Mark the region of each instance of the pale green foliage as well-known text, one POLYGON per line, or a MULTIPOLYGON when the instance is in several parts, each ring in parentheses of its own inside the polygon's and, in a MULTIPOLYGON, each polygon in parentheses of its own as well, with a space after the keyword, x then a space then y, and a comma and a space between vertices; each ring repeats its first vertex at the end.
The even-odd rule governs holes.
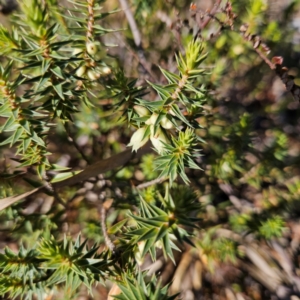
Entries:
POLYGON ((157 152, 162 156, 156 161, 158 170, 163 170, 160 176, 169 178, 171 184, 176 179, 179 174, 186 184, 189 182, 184 170, 185 167, 194 168, 199 168, 193 160, 197 155, 195 148, 201 140, 195 135, 194 129, 201 128, 200 124, 195 121, 195 117, 202 111, 202 104, 205 99, 206 92, 203 86, 198 87, 195 79, 204 73, 204 69, 199 69, 199 64, 205 59, 206 55, 200 56, 203 49, 200 41, 191 41, 187 47, 185 56, 180 55, 177 59, 180 74, 171 73, 166 70, 161 69, 169 84, 163 86, 151 83, 151 86, 158 94, 161 100, 152 102, 147 102, 140 99, 135 103, 141 106, 146 106, 151 113, 151 117, 148 115, 142 116, 134 111, 130 111, 135 114, 129 116, 129 119, 135 121, 140 128, 133 137, 130 144, 135 151, 142 146, 149 137, 157 152), (176 128, 176 133, 170 129, 176 128), (181 110, 179 107, 185 107, 181 110))
POLYGON ((65 287, 70 297, 82 282, 89 288, 94 281, 98 281, 109 273, 109 267, 111 263, 107 258, 107 254, 103 253, 101 255, 97 254, 98 247, 86 248, 86 241, 81 244, 79 236, 74 244, 70 239, 65 237, 62 242, 58 242, 52 237, 46 239, 42 239, 34 249, 28 250, 21 246, 18 254, 13 252, 9 248, 5 248, 5 253, 0 255, 0 267, 2 271, 0 281, 0 294, 4 294, 9 293, 12 298, 19 296, 26 295, 27 299, 31 299, 32 295, 37 295, 41 300, 43 294, 49 292, 56 285, 60 283, 65 283, 65 287))
POLYGON ((275 216, 271 218, 270 218, 265 221, 261 222, 261 224, 259 227, 259 232, 264 238, 269 239, 282 236, 282 234, 284 230, 284 224, 285 226, 283 219, 279 216, 275 216))
MULTIPOLYGON (((1 175, 0 198, 9 197, 25 187, 15 179, 23 179, 34 187, 47 183, 48 189, 39 190, 54 199, 49 210, 33 214, 24 209, 28 204, 15 204, 1 213, 2 230, 12 233, 12 237, 27 246, 20 245, 18 254, 6 247, 0 255, 0 296, 12 298, 42 299, 49 294, 60 297, 62 288, 66 297, 72 299, 82 284, 91 292, 94 284, 103 283, 107 280, 117 283, 122 292, 115 299, 137 300, 176 299, 168 293, 169 284, 162 288, 158 274, 150 278, 139 270, 146 258, 156 259, 161 252, 167 262, 178 263, 176 254, 187 249, 206 262, 207 269, 214 273, 220 263, 236 264, 243 255, 238 249, 244 235, 250 233, 264 239, 273 239, 281 236, 286 224, 283 217, 276 215, 286 199, 291 203, 299 200, 300 182, 295 179, 285 184, 283 171, 287 165, 286 160, 289 154, 289 136, 280 129, 272 128, 267 131, 268 140, 261 149, 254 142, 253 116, 234 102, 234 109, 228 110, 222 99, 214 99, 215 87, 231 78, 223 74, 227 59, 236 58, 238 50, 232 46, 223 58, 223 46, 231 41, 241 47, 241 37, 234 32, 220 34, 212 47, 197 37, 184 36, 181 52, 177 51, 172 59, 172 71, 162 67, 156 70, 162 79, 139 86, 136 78, 128 78, 123 70, 118 68, 116 60, 108 56, 102 36, 117 30, 105 27, 103 20, 117 11, 105 12, 101 5, 103 1, 70 0, 70 9, 61 11, 55 0, 27 0, 20 3, 20 10, 14 18, 14 26, 10 29, 0 26, 0 116, 5 120, 0 126, 1 144, 15 153, 16 166, 8 167, 1 175), (56 190, 54 185, 80 173, 83 164, 91 164, 85 169, 94 168, 95 159, 102 159, 124 150, 126 144, 138 153, 150 141, 154 150, 139 160, 123 163, 121 170, 110 169, 107 173, 92 177, 88 183, 56 190), (71 159, 76 164, 76 170, 67 172, 57 164, 58 158, 49 151, 62 140, 72 141, 77 151, 71 159), (262 190, 262 210, 247 209, 238 197, 243 185, 262 190), (72 225, 73 221, 86 240, 82 242, 80 236, 75 240, 62 234, 64 224, 72 225), (110 200, 113 208, 106 218, 98 211, 110 200), (76 145, 76 138, 85 135, 88 140, 86 148, 76 145), (145 189, 138 184, 144 180, 155 180, 145 189), (218 231, 224 225, 229 236, 222 237, 218 231), (236 194, 237 202, 234 207, 230 203, 236 194), (96 137, 94 147, 90 147, 89 141, 96 137), (88 186, 92 184, 94 189, 90 196, 88 186), (280 184, 274 188, 271 184, 277 180, 280 184), (88 192, 80 194, 83 186, 88 192), (84 150, 93 148, 87 155, 84 150)), ((165 3, 135 0, 138 16, 148 16, 165 3)), ((250 21, 254 19, 264 7, 262 1, 250 1, 250 21)), ((266 30, 278 38, 278 29, 272 23, 266 30)), ((31 198, 38 203, 41 197, 31 198)), ((147 24, 147 18, 138 22, 147 24)))
POLYGON ((207 265, 212 273, 216 269, 216 265, 221 262, 227 262, 236 263, 237 257, 240 254, 237 248, 238 244, 234 241, 230 239, 218 236, 216 236, 216 232, 218 229, 217 227, 211 229, 204 233, 202 237, 199 241, 196 246, 201 250, 201 254, 205 256, 207 261, 207 265))
POLYGON ((17 31, 13 31, 12 35, 3 25, 0 25, 0 54, 6 54, 10 52, 13 48, 17 48, 18 46, 17 44, 19 39, 17 31))
MULTIPOLYGON (((192 120, 202 109, 201 105, 205 97, 205 88, 196 88, 195 79, 204 72, 198 66, 204 57, 199 56, 202 50, 201 42, 191 41, 187 47, 185 56, 180 56, 178 61, 179 75, 161 69, 169 84, 164 86, 152 83, 149 85, 159 94, 160 100, 150 101, 143 99, 146 89, 135 86, 136 81, 127 79, 121 70, 113 75, 105 62, 104 46, 97 42, 96 38, 109 31, 93 23, 88 24, 85 30, 88 4, 83 1, 76 2, 73 12, 71 8, 68 16, 62 16, 50 10, 53 3, 35 0, 27 0, 21 4, 20 18, 16 21, 17 27, 10 32, 2 26, 0 32, 2 46, 10 49, 12 53, 5 66, 0 68, 1 102, 0 115, 7 119, 1 130, 9 135, 0 145, 16 146, 19 167, 34 167, 40 178, 47 178, 49 169, 59 171, 60 167, 56 165, 47 158, 52 155, 47 149, 47 137, 53 130, 56 123, 66 124, 74 119, 74 114, 80 113, 81 105, 93 106, 94 93, 112 94, 119 101, 116 106, 128 123, 140 128, 143 132, 137 143, 134 133, 131 144, 136 151, 149 137, 158 153, 162 155, 157 161, 158 169, 162 169, 167 156, 175 156, 161 176, 169 177, 171 185, 179 174, 188 183, 184 167, 198 168, 192 159, 196 157, 194 149, 198 144, 194 129, 200 126, 192 120), (63 30, 60 25, 61 17, 66 17, 63 30), (78 16, 77 6, 81 9, 82 17, 78 16), (73 30, 73 35, 64 34, 73 30), (17 91, 22 87, 23 93, 17 91)), ((11 297, 41 295, 62 282, 70 295, 83 283, 89 288, 95 281, 124 272, 121 268, 114 268, 107 258, 109 252, 104 252, 100 255, 96 254, 98 248, 95 244, 89 251, 79 240, 74 244, 68 239, 58 242, 49 236, 43 238, 30 250, 26 250, 22 247, 17 255, 7 249, 2 258, 2 294, 9 293, 11 297)), ((191 242, 184 226, 195 227, 194 223, 198 220, 186 217, 192 210, 199 209, 193 195, 186 197, 187 201, 183 206, 182 199, 173 198, 168 191, 165 198, 159 197, 164 206, 164 210, 156 203, 147 203, 140 197, 140 215, 129 213, 130 226, 123 221, 108 230, 119 236, 119 243, 116 251, 122 253, 123 267, 133 272, 139 254, 141 259, 149 252, 154 260, 156 256, 156 247, 162 248, 164 255, 174 260, 173 249, 180 251, 174 240, 191 242)), ((97 11, 101 9, 96 2, 93 7, 94 20, 100 20, 109 14, 97 11)), ((150 288, 147 299, 161 299, 161 295, 166 293, 167 289, 157 289, 152 297, 150 288)), ((56 174, 54 182, 59 178, 69 177, 72 173, 56 174)))
MULTIPOLYGON (((14 132, 1 145, 10 144, 10 146, 17 144, 18 148, 17 153, 20 157, 21 166, 35 165, 40 176, 44 178, 46 170, 58 168, 49 162, 47 156, 51 155, 47 150, 45 141, 57 118, 63 122, 73 119, 72 114, 78 112, 78 105, 82 102, 90 103, 87 94, 95 87, 97 83, 84 81, 80 86, 75 71, 81 63, 90 64, 89 70, 98 78, 106 64, 101 60, 88 54, 81 57, 72 54, 68 49, 72 49, 75 45, 81 48, 84 54, 86 45, 84 31, 80 37, 76 35, 76 40, 72 36, 65 37, 59 30, 59 26, 55 23, 56 15, 51 17, 50 7, 45 3, 36 0, 32 1, 28 0, 21 5, 22 15, 17 21, 18 27, 12 30, 11 36, 5 28, 0 28, 1 42, 7 47, 7 43, 14 44, 12 56, 13 60, 5 67, 0 69, 1 101, 1 116, 6 117, 8 121, 0 128, 0 132, 14 132), (17 97, 17 91, 24 84, 25 90, 23 95, 17 97), (30 89, 25 89, 28 84, 32 85, 30 89)), ((75 21, 77 28, 78 32, 86 22, 84 18, 70 17, 70 26, 75 21)), ((106 32, 104 28, 99 28, 95 25, 92 32, 96 38, 106 32)), ((96 14, 100 7, 95 7, 95 18, 99 19, 104 18, 106 14, 96 14)), ((87 4, 84 4, 85 8, 87 14, 87 4)))
POLYGON ((128 278, 125 277, 119 284, 122 294, 115 296, 115 299, 124 300, 171 300, 176 299, 177 295, 168 296, 168 285, 162 288, 161 287, 161 283, 156 281, 158 280, 154 277, 152 277, 151 280, 145 280, 145 274, 139 273, 137 280, 128 278))

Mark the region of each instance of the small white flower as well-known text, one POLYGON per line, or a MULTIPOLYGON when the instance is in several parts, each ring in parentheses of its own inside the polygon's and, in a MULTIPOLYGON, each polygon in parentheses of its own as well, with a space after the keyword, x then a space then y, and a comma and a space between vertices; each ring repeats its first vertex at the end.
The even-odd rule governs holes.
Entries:
POLYGON ((88 42, 86 45, 86 49, 89 55, 94 56, 98 51, 98 47, 96 43, 92 42, 88 42))
POLYGON ((145 241, 141 241, 139 242, 138 243, 138 250, 136 250, 135 257, 136 260, 139 266, 143 265, 144 259, 142 256, 143 251, 146 243, 145 241))
MULTIPOLYGON (((163 128, 168 130, 174 128, 174 126, 172 122, 165 116, 160 120, 160 124, 163 128)), ((153 113, 149 119, 145 122, 148 125, 155 125, 156 122, 159 115, 155 113, 153 113)))
POLYGON ((100 78, 101 76, 101 74, 94 71, 95 70, 90 69, 87 71, 87 75, 90 80, 94 81, 100 78))
POLYGON ((146 241, 140 241, 142 242, 138 242, 138 248, 140 253, 142 253, 144 249, 146 243, 144 242, 146 241))
POLYGON ((174 127, 174 126, 172 122, 165 116, 161 119, 161 123, 160 123, 162 127, 168 130, 169 129, 175 128, 174 127))
POLYGON ((101 68, 101 72, 102 74, 107 75, 111 74, 112 70, 111 72, 111 68, 110 68, 106 66, 106 67, 101 68))
POLYGON ((86 66, 82 66, 78 68, 76 72, 76 75, 79 77, 81 77, 85 74, 86 70, 86 66))
POLYGON ((154 113, 153 113, 149 119, 145 122, 147 125, 154 125, 158 117, 158 114, 154 113))
MULTIPOLYGON (((165 148, 165 147, 164 143, 168 144, 168 142, 169 142, 167 138, 161 129, 159 128, 154 136, 152 133, 150 139, 153 145, 156 149, 159 154, 162 154, 164 152, 165 148)), ((154 129, 154 127, 152 131, 153 133, 154 129)))
POLYGON ((139 105, 136 105, 133 107, 137 114, 141 117, 147 116, 150 115, 150 114, 149 110, 144 107, 139 105))
POLYGON ((132 146, 132 151, 136 151, 144 145, 145 145, 149 138, 149 137, 144 138, 145 130, 146 132, 146 127, 142 127, 144 128, 139 128, 132 136, 130 142, 127 146, 132 146))

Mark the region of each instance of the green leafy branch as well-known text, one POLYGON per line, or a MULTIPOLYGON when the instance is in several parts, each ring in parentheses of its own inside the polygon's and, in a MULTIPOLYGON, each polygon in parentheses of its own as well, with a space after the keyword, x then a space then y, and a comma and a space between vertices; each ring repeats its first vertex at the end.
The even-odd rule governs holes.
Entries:
POLYGON ((39 295, 40 297, 54 286, 60 283, 65 283, 65 288, 70 295, 76 290, 82 282, 90 289, 93 282, 107 277, 112 272, 110 271, 111 261, 107 259, 107 252, 97 253, 99 247, 95 246, 89 249, 86 246, 87 240, 80 242, 80 235, 74 243, 68 238, 65 237, 62 241, 56 241, 53 237, 49 239, 41 239, 34 249, 26 250, 22 245, 18 253, 12 252, 9 248, 5 248, 5 253, 0 255, 0 268, 1 272, 0 279, 0 295, 4 296, 8 293, 13 298, 24 295, 30 299, 34 295, 39 295))

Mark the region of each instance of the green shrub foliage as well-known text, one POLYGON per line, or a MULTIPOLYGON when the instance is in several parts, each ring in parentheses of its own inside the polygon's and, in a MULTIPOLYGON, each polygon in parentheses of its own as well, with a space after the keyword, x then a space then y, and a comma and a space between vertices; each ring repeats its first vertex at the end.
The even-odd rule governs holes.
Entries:
POLYGON ((10 299, 75 299, 83 292, 91 297, 103 286, 108 299, 185 299, 184 289, 178 282, 182 270, 193 269, 200 278, 192 280, 194 297, 211 297, 215 292, 213 278, 207 288, 203 290, 201 275, 207 271, 211 279, 224 265, 246 275, 229 279, 221 293, 234 293, 248 299, 254 297, 246 282, 259 282, 259 293, 281 297, 276 286, 263 278, 273 275, 289 294, 297 293, 297 279, 296 239, 289 251, 289 259, 282 254, 292 238, 293 226, 299 213, 299 109, 300 90, 297 85, 297 65, 291 60, 286 62, 291 72, 284 65, 282 56, 298 51, 292 19, 299 1, 291 1, 276 17, 272 11, 279 8, 270 1, 217 1, 209 11, 198 4, 179 1, 139 1, 67 0, 23 0, 0 28, 0 142, 1 149, 0 198, 0 297, 10 299), (166 266, 153 270, 156 262, 162 262, 166 266), (286 259, 294 267, 288 269, 286 259), (260 248, 269 254, 262 255, 260 248))

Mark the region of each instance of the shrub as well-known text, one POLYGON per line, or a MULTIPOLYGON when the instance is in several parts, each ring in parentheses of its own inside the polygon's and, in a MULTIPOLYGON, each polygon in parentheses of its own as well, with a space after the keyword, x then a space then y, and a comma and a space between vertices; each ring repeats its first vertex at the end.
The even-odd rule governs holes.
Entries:
MULTIPOLYGON (((44 299, 75 299, 81 294, 99 294, 97 283, 111 287, 108 299, 174 299, 178 296, 187 298, 187 291, 193 291, 194 297, 210 299, 215 292, 249 299, 257 295, 284 297, 299 293, 297 251, 296 222, 299 196, 298 105, 300 90, 278 53, 298 51, 290 42, 293 30, 286 25, 291 21, 298 1, 293 2, 281 11, 284 20, 271 14, 275 4, 258 1, 217 2, 210 10, 204 10, 197 4, 173 3, 154 1, 132 1, 136 12, 133 16, 127 1, 105 3, 101 0, 80 0, 58 3, 54 0, 25 0, 13 14, 9 26, 0 26, 0 125, 0 133, 2 160, 0 214, 3 233, 0 258, 0 295, 7 298, 44 299), (124 31, 121 16, 124 11, 131 30, 124 31), (274 57, 270 60, 268 44, 274 48, 274 57), (202 273, 208 274, 205 278, 207 286, 203 288, 202 273), (174 16, 171 5, 182 12, 174 16), (195 274, 188 280, 188 269, 195 274), (284 93, 284 86, 294 100, 284 93), (112 5, 120 6, 123 10, 113 9, 112 5), (217 279, 218 272, 225 278, 217 279), (289 247, 289 255, 283 249, 289 247)), ((295 71, 296 63, 287 62, 295 71)))

